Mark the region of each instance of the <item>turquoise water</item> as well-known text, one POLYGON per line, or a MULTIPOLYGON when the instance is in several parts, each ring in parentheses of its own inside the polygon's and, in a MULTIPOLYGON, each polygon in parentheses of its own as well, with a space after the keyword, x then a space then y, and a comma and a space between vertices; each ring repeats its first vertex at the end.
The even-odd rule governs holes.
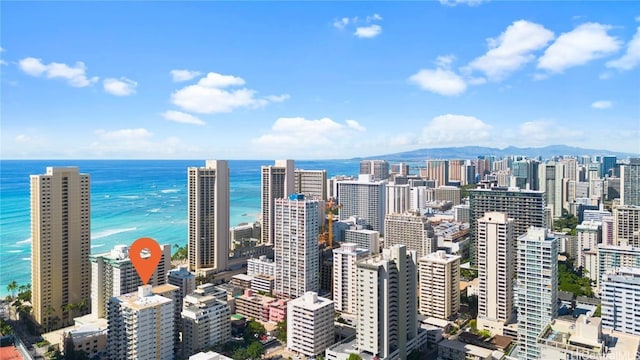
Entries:
MULTIPOLYGON (((204 161, 194 160, 181 160, 171 161, 149 160, 129 161, 123 160, 95 161, 91 160, 15 161, 2 160, 0 164, 0 297, 5 297, 8 293, 5 286, 14 280, 21 284, 30 284, 31 258, 29 191, 29 174, 45 174, 47 166, 79 166, 80 172, 91 174, 91 228, 92 232, 91 249, 92 253, 109 251, 116 244, 129 244, 139 237, 151 237, 163 244, 185 244, 187 232, 186 186, 187 182, 187 166, 204 166, 204 161)), ((260 211, 260 166, 273 164, 273 161, 230 161, 231 226, 244 222, 251 222, 256 220, 260 211)), ((341 174, 352 175, 359 173, 358 161, 296 161, 296 167, 306 169, 326 169, 329 176, 341 174)))

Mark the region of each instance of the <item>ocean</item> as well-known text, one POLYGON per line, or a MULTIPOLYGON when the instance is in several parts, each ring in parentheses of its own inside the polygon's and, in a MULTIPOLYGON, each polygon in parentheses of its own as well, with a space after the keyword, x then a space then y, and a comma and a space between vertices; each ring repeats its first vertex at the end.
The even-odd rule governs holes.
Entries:
MULTIPOLYGON (((129 244, 139 237, 151 237, 162 244, 186 245, 187 227, 187 166, 204 166, 204 160, 36 160, 32 161, 2 160, 0 164, 0 297, 8 296, 7 285, 14 280, 20 285, 31 283, 30 187, 29 174, 45 174, 47 166, 77 166, 81 172, 91 175, 91 253, 107 252, 118 244, 129 244)), ((229 162, 230 172, 230 226, 257 220, 260 212, 260 166, 273 164, 273 161, 233 161, 229 162)), ((328 176, 341 175, 356 175, 359 171, 359 162, 355 160, 336 160, 332 161, 296 161, 296 167, 304 169, 327 169, 328 176)))

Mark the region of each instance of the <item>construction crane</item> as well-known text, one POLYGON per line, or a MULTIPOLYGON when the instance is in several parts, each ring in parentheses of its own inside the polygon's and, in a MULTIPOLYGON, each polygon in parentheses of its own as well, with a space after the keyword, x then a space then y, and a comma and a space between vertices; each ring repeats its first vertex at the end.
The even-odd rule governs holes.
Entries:
POLYGON ((333 199, 331 199, 325 203, 325 214, 327 214, 328 227, 328 231, 321 234, 320 238, 320 242, 326 244, 329 248, 333 248, 333 235, 332 230, 333 218, 334 212, 342 207, 342 205, 335 203, 333 199))

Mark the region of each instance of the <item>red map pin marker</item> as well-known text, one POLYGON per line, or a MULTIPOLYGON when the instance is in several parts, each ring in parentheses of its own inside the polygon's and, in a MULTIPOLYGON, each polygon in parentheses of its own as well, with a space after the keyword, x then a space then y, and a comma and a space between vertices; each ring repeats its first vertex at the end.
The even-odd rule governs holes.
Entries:
POLYGON ((129 257, 144 285, 146 285, 159 264, 162 254, 162 250, 159 244, 153 238, 139 238, 132 243, 129 252, 129 257), (144 249, 148 250, 148 256, 142 257, 141 253, 144 249))

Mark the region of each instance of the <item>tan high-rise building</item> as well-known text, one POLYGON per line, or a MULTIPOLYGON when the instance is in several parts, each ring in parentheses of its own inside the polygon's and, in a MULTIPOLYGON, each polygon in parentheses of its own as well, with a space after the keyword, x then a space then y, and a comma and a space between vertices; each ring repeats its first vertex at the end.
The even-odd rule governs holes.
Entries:
MULTIPOLYGON (((449 171, 448 169, 449 177, 449 181, 462 181, 463 177, 462 170, 462 168, 465 162, 464 160, 449 160, 448 163, 449 171)), ((445 184, 440 184, 443 185, 447 185, 445 184)))
POLYGON ((437 251, 437 240, 433 228, 425 216, 408 212, 403 214, 388 214, 385 218, 385 247, 391 247, 395 245, 405 245, 408 251, 416 251, 418 258, 437 251))
POLYGON ((442 186, 447 184, 449 180, 449 164, 448 160, 426 160, 427 168, 427 179, 437 181, 437 186, 442 186))
POLYGON ((274 240, 274 231, 273 227, 274 219, 273 212, 274 214, 275 199, 285 198, 289 195, 295 192, 295 185, 294 160, 276 160, 274 165, 266 166, 262 166, 261 171, 261 229, 262 233, 261 238, 261 242, 265 244, 273 244, 274 240))
POLYGON ((419 258, 419 280, 420 284, 419 293, 419 311, 421 315, 445 319, 449 319, 458 313, 460 306, 460 256, 447 254, 443 251, 438 251, 419 258))
POLYGON ((313 170, 295 169, 295 177, 294 181, 295 187, 295 192, 303 194, 308 198, 311 199, 327 200, 327 170, 313 170))
POLYGON ((46 330, 56 329, 73 324, 73 317, 83 315, 90 311, 90 283, 91 273, 89 260, 90 246, 90 177, 86 174, 80 174, 77 167, 47 167, 47 174, 31 175, 31 221, 32 243, 32 300, 34 320, 46 330), (69 311, 67 305, 83 305, 80 310, 69 311))
POLYGON ((614 227, 614 234, 615 244, 619 246, 631 246, 640 248, 640 206, 619 206, 613 209, 614 221, 613 225, 614 227))
POLYGON ((207 160, 204 167, 188 167, 188 262, 190 271, 197 271, 203 269, 212 269, 216 271, 222 271, 226 269, 229 256, 229 220, 230 206, 229 183, 230 185, 228 163, 224 160, 207 160))
POLYGON ((502 335, 502 327, 513 317, 513 285, 516 261, 516 239, 514 225, 514 219, 508 218, 506 213, 494 212, 487 212, 476 224, 478 241, 477 245, 478 259, 479 290, 478 303, 478 329, 488 330, 493 334, 502 335))

